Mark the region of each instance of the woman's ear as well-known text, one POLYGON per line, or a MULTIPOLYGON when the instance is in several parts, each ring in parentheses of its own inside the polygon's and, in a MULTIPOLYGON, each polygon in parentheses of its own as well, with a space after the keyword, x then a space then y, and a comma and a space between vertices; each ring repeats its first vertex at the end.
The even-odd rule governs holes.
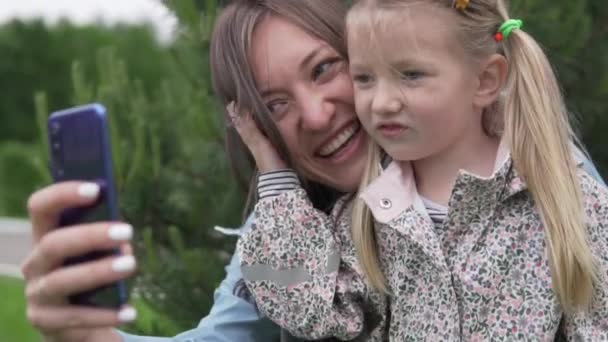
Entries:
POLYGON ((505 57, 499 54, 493 54, 482 63, 479 72, 478 87, 474 99, 474 104, 480 108, 484 108, 494 103, 497 99, 505 84, 508 69, 508 65, 505 57))

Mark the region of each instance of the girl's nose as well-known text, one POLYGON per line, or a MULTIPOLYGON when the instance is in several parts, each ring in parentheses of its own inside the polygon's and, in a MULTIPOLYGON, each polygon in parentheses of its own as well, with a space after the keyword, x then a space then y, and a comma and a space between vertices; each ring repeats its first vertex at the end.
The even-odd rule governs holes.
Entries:
POLYGON ((405 99, 404 93, 400 92, 397 85, 386 85, 380 84, 374 95, 372 102, 371 108, 373 113, 381 115, 388 115, 398 113, 403 110, 405 99))

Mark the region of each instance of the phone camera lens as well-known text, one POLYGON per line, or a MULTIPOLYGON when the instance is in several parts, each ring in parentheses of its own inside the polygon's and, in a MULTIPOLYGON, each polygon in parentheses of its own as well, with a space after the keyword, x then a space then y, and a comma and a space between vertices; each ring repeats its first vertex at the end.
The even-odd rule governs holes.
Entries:
POLYGON ((60 129, 61 128, 59 123, 57 122, 52 122, 50 126, 51 134, 55 134, 59 133, 60 129))

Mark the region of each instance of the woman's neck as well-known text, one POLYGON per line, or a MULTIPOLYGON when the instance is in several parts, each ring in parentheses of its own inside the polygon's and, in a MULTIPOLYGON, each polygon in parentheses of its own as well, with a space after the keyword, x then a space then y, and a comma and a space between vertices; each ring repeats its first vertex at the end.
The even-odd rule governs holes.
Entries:
POLYGON ((489 177, 493 174, 500 138, 490 137, 480 130, 479 134, 469 134, 458 144, 452 145, 439 153, 427 158, 414 161, 413 164, 418 192, 423 196, 437 203, 447 206, 457 177, 460 170, 464 170, 483 177, 489 177))

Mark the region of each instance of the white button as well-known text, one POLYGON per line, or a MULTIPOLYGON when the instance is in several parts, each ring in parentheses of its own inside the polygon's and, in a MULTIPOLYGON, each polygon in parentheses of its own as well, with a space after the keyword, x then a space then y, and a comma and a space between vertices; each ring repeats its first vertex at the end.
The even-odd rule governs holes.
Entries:
POLYGON ((388 209, 391 208, 392 204, 392 203, 389 199, 385 198, 382 198, 380 202, 380 207, 384 209, 388 209))

